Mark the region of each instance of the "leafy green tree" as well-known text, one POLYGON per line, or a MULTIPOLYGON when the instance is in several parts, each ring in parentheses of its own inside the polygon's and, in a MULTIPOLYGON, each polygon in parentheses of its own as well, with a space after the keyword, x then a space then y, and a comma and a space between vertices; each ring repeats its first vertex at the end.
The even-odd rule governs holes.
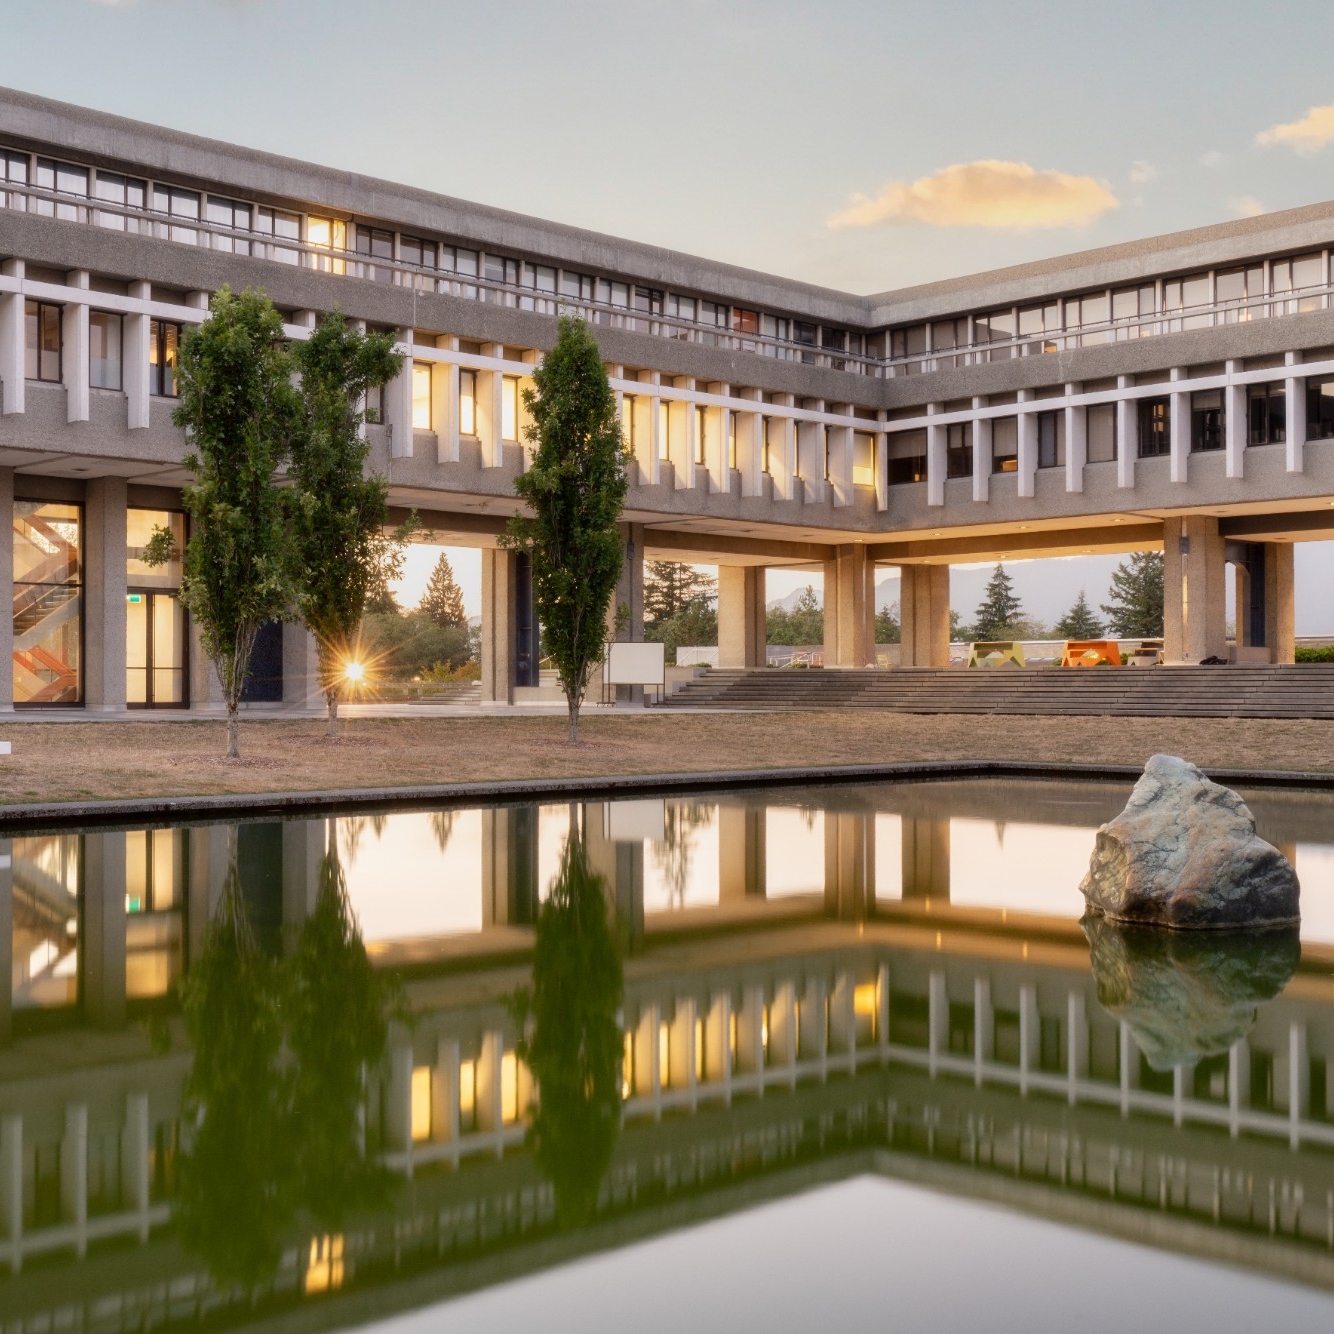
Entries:
POLYGON ((771 607, 766 613, 766 641, 771 644, 795 646, 810 646, 822 644, 824 637, 823 613, 813 586, 808 585, 799 595, 791 612, 781 607, 771 607))
POLYGON ((1132 553, 1127 560, 1121 562, 1111 576, 1109 603, 1101 605, 1115 635, 1126 638, 1159 638, 1163 635, 1164 613, 1163 556, 1161 552, 1146 551, 1132 553))
MULTIPOLYGON (((292 382, 294 363, 285 343, 282 319, 266 295, 248 289, 238 296, 224 286, 212 300, 209 318, 182 337, 178 370, 180 401, 173 420, 187 432, 190 449, 183 463, 193 477, 182 492, 191 534, 185 548, 181 600, 199 627, 203 648, 216 670, 227 712, 229 758, 239 758, 239 705, 256 636, 265 622, 289 616, 293 601, 291 532, 286 499, 272 479, 287 461, 302 424, 301 406, 292 382)), ((148 563, 164 564, 172 555, 172 534, 163 528, 155 533, 143 556, 148 563)))
POLYGON ((683 562, 663 561, 647 561, 644 570, 644 614, 646 638, 656 642, 661 637, 650 633, 652 629, 678 617, 693 603, 716 604, 718 579, 683 562))
POLYGON ((468 621, 464 605, 462 591, 455 578, 451 563, 446 553, 441 551, 418 608, 437 626, 444 627, 466 628, 468 621))
POLYGON ((389 334, 362 334, 336 313, 322 318, 309 338, 294 349, 305 421, 292 452, 290 500, 293 568, 298 612, 316 639, 320 684, 327 704, 327 736, 336 737, 338 701, 347 681, 359 679, 364 670, 357 635, 369 600, 387 590, 389 581, 401 572, 404 546, 413 521, 393 533, 387 532, 388 484, 384 476, 365 470, 370 448, 364 433, 366 393, 390 382, 401 370, 403 359, 389 334))
POLYGON ((984 598, 975 613, 974 637, 979 640, 993 640, 1013 638, 1023 619, 1022 601, 1014 594, 1011 580, 1002 563, 998 563, 988 583, 984 598))
POLYGON ((559 873, 539 913, 535 932, 532 985, 514 997, 515 1017, 528 1034, 518 1045, 517 1053, 530 1067, 540 1093, 529 1125, 536 1163, 553 1184, 558 1218, 566 1225, 582 1223, 595 1212, 600 1187, 620 1130, 623 1037, 617 1019, 623 992, 622 964, 609 920, 605 880, 591 870, 577 821, 573 821, 559 873))
POLYGON ((899 603, 894 603, 879 610, 875 617, 875 643, 880 644, 893 644, 901 642, 901 626, 899 618, 899 603))
POLYGON ((701 599, 688 604, 674 617, 645 628, 645 640, 664 643, 669 661, 675 661, 676 652, 680 647, 716 645, 718 641, 718 616, 716 608, 701 599))
POLYGON ((560 318, 556 343, 533 374, 535 388, 524 393, 532 421, 527 438, 537 446, 529 467, 514 483, 518 496, 529 505, 533 516, 512 518, 501 544, 531 552, 535 609, 543 629, 543 648, 554 664, 567 701, 570 744, 577 744, 579 713, 593 668, 602 658, 609 612, 624 558, 617 522, 626 496, 625 447, 613 395, 596 341, 581 319, 567 315, 560 318))
POLYGON ((367 659, 377 664, 377 673, 391 680, 409 680, 438 669, 455 670, 472 660, 474 655, 471 637, 467 626, 439 626, 428 616, 418 611, 407 614, 387 613, 370 613, 363 620, 360 635, 361 648, 367 659))
POLYGON ((1097 639, 1102 637, 1104 633, 1103 622, 1095 616, 1087 601, 1085 590, 1081 588, 1075 603, 1055 624, 1053 628, 1058 636, 1065 639, 1082 640, 1097 639))

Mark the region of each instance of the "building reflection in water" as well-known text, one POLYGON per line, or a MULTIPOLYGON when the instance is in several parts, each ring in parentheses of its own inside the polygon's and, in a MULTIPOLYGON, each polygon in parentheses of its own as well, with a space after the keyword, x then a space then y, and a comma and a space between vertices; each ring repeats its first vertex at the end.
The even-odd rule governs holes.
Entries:
POLYGON ((1326 1078, 1334 1050, 1334 801, 1301 792, 1253 795, 1261 832, 1294 854, 1304 883, 1301 949, 1281 941, 1262 959, 1095 939, 1093 969, 1077 890, 1096 826, 1124 804, 1124 785, 952 782, 586 803, 574 808, 588 874, 560 877, 572 808, 552 805, 188 828, 24 835, 0 846, 0 931, 11 974, 0 1059, 0 1299, 7 1330, 128 1329, 175 1320, 245 1320, 268 1302, 373 1292, 373 1315, 604 1246, 623 1230, 639 1237, 854 1173, 882 1172, 1139 1239, 1152 1209, 1157 1244, 1334 1288, 1334 1118, 1326 1078))

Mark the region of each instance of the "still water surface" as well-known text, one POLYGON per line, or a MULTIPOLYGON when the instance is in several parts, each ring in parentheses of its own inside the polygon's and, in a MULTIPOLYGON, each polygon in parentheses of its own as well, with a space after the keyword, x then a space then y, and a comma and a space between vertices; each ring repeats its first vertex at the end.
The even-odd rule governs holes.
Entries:
POLYGON ((1248 791, 1261 834, 1287 851, 1303 881, 1302 932, 1197 941, 1082 927, 1079 890, 1097 826, 1123 806, 1129 784, 973 780, 698 794, 660 798, 25 835, 0 844, 0 936, 12 977, 0 1026, 0 1329, 6 1333, 183 1325, 426 1328, 454 1319, 470 1328, 792 1328, 875 1318, 900 1328, 1095 1329, 1329 1324, 1334 1312, 1334 903, 1334 795, 1248 791))

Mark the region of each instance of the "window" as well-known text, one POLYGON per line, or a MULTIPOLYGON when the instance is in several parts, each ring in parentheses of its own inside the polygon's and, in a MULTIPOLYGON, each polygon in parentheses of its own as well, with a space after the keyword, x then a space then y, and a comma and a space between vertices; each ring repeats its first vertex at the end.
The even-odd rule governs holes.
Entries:
POLYGON ((429 363, 414 362, 412 369, 412 426, 414 430, 429 431, 433 430, 432 419, 432 369, 429 363))
MULTIPOLYGON (((29 155, 11 150, 0 149, 0 185, 5 184, 26 187, 29 180, 29 155)), ((0 206, 18 210, 25 210, 28 206, 27 195, 16 190, 0 190, 0 206)))
POLYGON ((175 220, 199 221, 201 217, 201 198, 200 193, 154 182, 152 194, 152 210, 173 220, 170 224, 158 223, 154 225, 154 235, 160 239, 164 238, 187 244, 196 244, 199 234, 196 228, 177 225, 175 220))
POLYGON ((1065 300, 1065 326, 1067 330, 1078 329, 1094 329, 1098 331, 1082 333, 1079 340, 1080 346, 1091 346, 1111 341, 1111 331, 1098 326, 1105 326, 1111 318, 1110 298, 1108 292, 1100 292, 1065 300))
POLYGON ((926 481, 927 463, 926 453, 927 435, 924 429, 888 435, 888 484, 897 485, 926 481))
MULTIPOLYGON (((1321 287, 1323 280, 1323 258, 1318 252, 1282 260, 1273 261, 1271 268, 1273 294, 1278 295, 1290 293, 1298 294, 1304 290, 1321 287)), ((1274 314, 1285 314, 1302 313, 1319 309, 1323 303, 1320 295, 1308 296, 1292 300, 1276 301, 1273 306, 1274 314)))
POLYGON ((1213 315, 1211 310, 1200 311, 1200 307, 1208 307, 1211 299, 1209 274, 1198 274, 1188 277, 1170 280, 1164 283, 1163 313, 1179 315, 1187 311, 1185 318, 1172 319, 1167 327, 1172 332, 1212 326, 1213 315))
POLYGON ((123 387, 122 352, 123 316, 95 310, 89 313, 89 383, 92 388, 120 391, 123 387))
POLYGON ((31 380, 58 383, 62 380, 62 306, 29 300, 25 304, 25 377, 31 380))
POLYGON ((341 274, 346 272, 345 261, 340 256, 347 250, 346 223, 339 219, 308 216, 307 221, 307 243, 316 249, 332 252, 340 257, 335 259, 332 255, 312 255, 312 266, 320 271, 341 274))
POLYGON ((518 285, 518 261, 487 253, 484 258, 484 277, 487 282, 501 284, 518 285))
POLYGON ((477 433, 476 398, 477 375, 473 370, 461 370, 459 374, 459 389, 460 397, 459 410, 460 434, 464 436, 475 437, 477 433))
POLYGON ((694 409, 695 417, 695 456, 694 460, 696 465, 703 465, 706 460, 706 427, 707 421, 706 408, 697 404, 694 409))
POLYGON ((972 426, 970 422, 951 424, 946 429, 946 478, 966 478, 973 476, 972 426))
POLYGON ((872 433, 856 432, 853 438, 853 482, 855 486, 873 486, 875 482, 875 437, 872 433))
POLYGON ((956 358, 950 354, 954 349, 967 347, 968 341, 968 322, 966 318, 954 319, 934 322, 931 326, 931 348, 935 358, 936 369, 947 369, 956 366, 956 358))
MULTIPOLYGON (((35 184, 40 190, 87 200, 89 192, 89 173, 87 168, 43 158, 37 158, 35 184)), ((60 200, 38 199, 33 201, 32 211, 65 220, 84 221, 84 213, 81 207, 60 200)))
POLYGON ((764 314, 761 318, 761 332, 764 337, 773 339, 786 341, 789 336, 790 322, 785 318, 764 314))
POLYGON ((1138 322, 1156 313, 1156 289, 1152 283, 1139 286, 1114 291, 1111 296, 1111 316, 1114 323, 1125 328, 1118 330, 1118 336, 1132 338, 1151 335, 1154 331, 1151 326, 1138 322))
POLYGON ((1264 275, 1262 266, 1254 266, 1221 271, 1215 275, 1215 303, 1222 308, 1219 317, 1221 323, 1233 323, 1259 317, 1265 313, 1263 305, 1250 305, 1246 303, 1264 295, 1264 275))
POLYGON ((563 269, 560 274, 559 290, 560 295, 578 301, 590 301, 594 300, 595 286, 592 276, 563 269))
POLYGON ((1325 439, 1334 438, 1334 379, 1313 380, 1307 380, 1307 439, 1325 439))
MULTIPOLYGON (((299 215, 267 207, 260 207, 255 211, 254 233, 276 240, 299 241, 301 222, 299 215)), ((299 251, 293 247, 274 244, 263 244, 255 247, 251 253, 274 261, 295 265, 299 263, 299 251)))
POLYGON ((1001 343, 1006 345, 989 351, 985 355, 986 359, 994 361, 1009 360, 1015 351, 1009 345, 1014 336, 1015 328, 1014 314, 1012 310, 1004 310, 974 317, 974 344, 983 347, 990 343, 1001 343))
POLYGON ((77 704, 81 698, 82 596, 82 509, 76 505, 17 499, 13 506, 13 622, 14 704, 19 705, 77 704))
POLYGON ((1141 399, 1138 406, 1139 440, 1139 458, 1169 455, 1171 442, 1169 398, 1141 399))
MULTIPOLYGON (((794 320, 792 338, 795 343, 804 348, 813 348, 816 343, 817 328, 815 324, 804 321, 794 320)), ((815 358, 812 352, 802 351, 799 359, 806 364, 814 364, 815 358)))
POLYGON ((1018 472, 1018 424, 1016 416, 993 420, 992 439, 992 470, 993 474, 1018 472))
POLYGON ((503 376, 502 381, 501 412, 501 441, 514 443, 518 443, 519 405, 519 377, 503 376))
POLYGON ((1089 463, 1111 462, 1117 458, 1116 409, 1115 404, 1098 404, 1087 408, 1087 459, 1089 463))
POLYGON ((160 397, 175 398, 179 396, 178 371, 182 326, 170 322, 154 320, 150 326, 149 358, 150 364, 150 394, 160 397))
MULTIPOLYGON (((402 234, 399 239, 399 258, 402 263, 434 270, 437 266, 437 248, 435 242, 402 234)), ((389 250, 392 255, 392 236, 389 250)))
POLYGON ((130 508, 127 513, 126 699, 129 706, 180 706, 187 701, 187 642, 185 616, 179 600, 185 533, 185 517, 181 512, 130 508), (142 559, 143 550, 157 528, 171 531, 175 556, 162 566, 147 566, 142 559))
POLYGON ((389 266, 394 254, 394 237, 392 232, 358 225, 356 229, 356 254, 372 261, 386 261, 381 264, 366 265, 364 276, 380 282, 392 282, 392 270, 389 266))
MULTIPOLYGON (((1247 390, 1247 445, 1262 445, 1286 442, 1286 385, 1281 382, 1249 386, 1247 390)), ((1316 438, 1314 430, 1308 429, 1308 436, 1316 438)))
MULTIPOLYGON (((249 233, 252 228, 253 211, 250 204, 210 195, 207 200, 205 218, 211 225, 241 233, 249 233)), ((247 237, 213 233, 210 238, 212 248, 224 252, 251 255, 251 243, 247 237)))
POLYGON ((733 319, 733 331, 743 335, 758 335, 760 331, 760 320, 758 312, 741 308, 734 308, 732 313, 733 319))
MULTIPOLYGON (((97 175, 94 192, 96 198, 123 209, 130 209, 142 211, 146 208, 147 188, 145 181, 116 173, 99 171, 97 175)), ((140 219, 132 217, 127 218, 122 211, 96 210, 95 220, 98 225, 108 229, 138 233, 140 229, 140 219)))
POLYGON ((1060 343, 1057 337, 1061 331, 1061 310, 1058 301, 1020 309, 1018 313, 1019 326, 1018 334, 1021 339, 1031 340, 1022 347, 1023 354, 1052 353, 1059 351, 1060 343))
POLYGON ((890 341, 892 357, 897 360, 909 359, 904 367, 907 374, 915 374, 921 372, 922 366, 921 360, 910 360, 914 358, 919 358, 925 353, 926 339, 926 325, 917 325, 891 331, 890 341))
POLYGON ((1223 449, 1225 442, 1224 402, 1221 390, 1192 392, 1191 399, 1191 452, 1209 452, 1223 449))
POLYGON ((1064 436, 1064 413, 1059 411, 1037 413, 1038 456, 1037 465, 1040 469, 1050 469, 1064 466, 1065 461, 1064 436))

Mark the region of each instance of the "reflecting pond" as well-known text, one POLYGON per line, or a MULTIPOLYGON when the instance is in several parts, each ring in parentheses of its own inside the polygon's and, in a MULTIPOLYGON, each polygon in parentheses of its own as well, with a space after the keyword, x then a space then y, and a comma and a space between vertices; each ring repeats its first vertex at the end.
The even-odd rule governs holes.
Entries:
POLYGON ((1183 938, 1083 921, 1079 889, 1097 826, 1123 807, 1129 783, 961 780, 752 790, 278 820, 26 833, 0 842, 0 938, 12 978, 0 1017, 0 1331, 119 1330, 191 1324, 262 1328, 302 1315, 305 1328, 438 1323, 440 1302, 472 1328, 603 1328, 757 1327, 783 1329, 894 1310, 896 1327, 1054 1329, 1202 1321, 1219 1330, 1334 1314, 1334 794, 1272 789, 1245 793, 1264 836, 1288 853, 1303 883, 1301 930, 1183 938))

